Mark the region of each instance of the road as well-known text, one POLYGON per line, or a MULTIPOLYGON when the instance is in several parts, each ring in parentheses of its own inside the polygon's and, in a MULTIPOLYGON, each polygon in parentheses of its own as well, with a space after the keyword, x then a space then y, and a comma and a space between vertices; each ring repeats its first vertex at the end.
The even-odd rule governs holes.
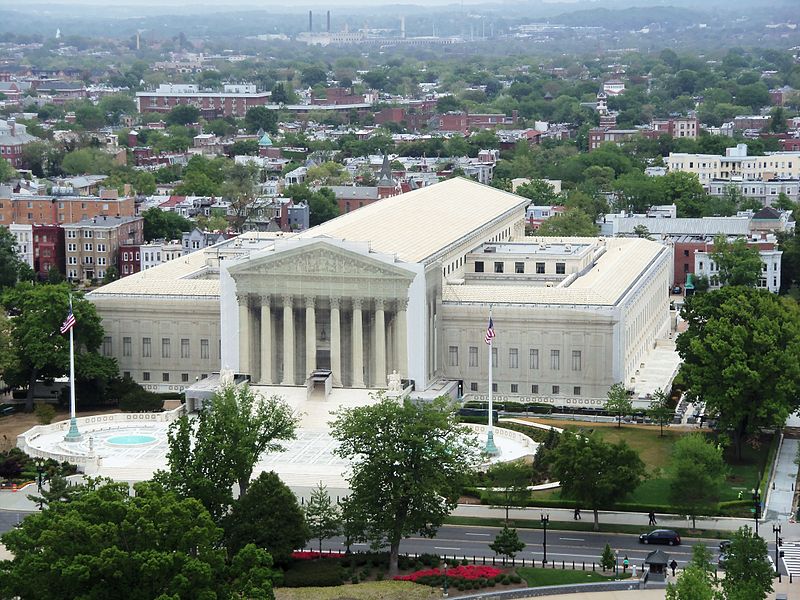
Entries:
POLYGON ((0 534, 4 533, 9 530, 31 513, 0 510, 0 534))

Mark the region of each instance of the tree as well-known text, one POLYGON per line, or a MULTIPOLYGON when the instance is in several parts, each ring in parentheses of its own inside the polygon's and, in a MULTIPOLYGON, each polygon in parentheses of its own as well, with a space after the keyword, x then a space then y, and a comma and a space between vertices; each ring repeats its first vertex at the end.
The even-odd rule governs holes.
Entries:
POLYGON ((721 449, 705 439, 702 434, 697 433, 680 437, 673 446, 672 459, 669 471, 670 491, 670 503, 683 509, 692 519, 692 527, 695 528, 696 515, 713 510, 720 497, 721 487, 724 482, 727 472, 721 449))
POLYGON ((666 600, 714 600, 718 597, 715 591, 714 585, 709 580, 706 573, 701 569, 696 566, 690 564, 682 572, 675 583, 669 582, 666 589, 666 600))
POLYGON ((301 83, 307 87, 313 87, 319 84, 325 84, 327 81, 327 74, 324 68, 316 66, 311 66, 304 69, 301 74, 301 83))
POLYGON ((277 133, 277 124, 278 122, 277 111, 269 109, 263 106, 256 106, 247 110, 245 117, 245 124, 249 133, 255 133, 262 130, 272 133, 277 133))
POLYGON ((16 359, 13 342, 11 322, 4 310, 0 310, 0 380, 5 380, 5 376, 6 372, 14 367, 16 359))
POLYGON ((500 489, 506 514, 506 523, 509 519, 509 507, 523 505, 530 495, 529 489, 531 468, 522 461, 507 461, 497 463, 491 467, 487 474, 492 486, 500 489))
POLYGON ((580 210, 575 208, 571 208, 559 215, 552 216, 543 223, 535 234, 539 236, 560 237, 597 237, 598 229, 587 214, 580 210))
POLYGON ((477 466, 477 441, 458 421, 449 400, 443 397, 427 402, 416 403, 406 397, 398 401, 379 394, 374 405, 341 410, 332 424, 331 435, 340 444, 334 453, 352 463, 352 473, 348 480, 351 494, 345 508, 345 517, 365 525, 364 537, 377 546, 388 545, 390 554, 389 576, 397 574, 400 540, 414 533, 431 537, 456 504, 464 485, 477 466))
POLYGON ((226 544, 230 552, 235 553, 250 543, 269 552, 277 564, 285 564, 289 562, 292 551, 305 545, 310 536, 302 511, 294 494, 280 479, 274 472, 262 472, 252 483, 248 491, 235 502, 230 513, 222 520, 226 544))
POLYGON ((619 382, 612 385, 607 394, 607 399, 604 407, 604 411, 609 414, 616 414, 618 422, 618 428, 621 427, 621 420, 623 416, 630 415, 633 410, 632 401, 629 393, 623 383, 619 382))
MULTIPOLYGON (((30 412, 34 409, 33 399, 35 384, 40 377, 53 378, 60 377, 67 373, 69 360, 69 336, 59 335, 59 329, 68 311, 70 288, 69 284, 48 285, 35 285, 23 283, 6 292, 2 299, 5 309, 15 314, 11 332, 16 359, 12 367, 6 370, 4 378, 8 384, 19 387, 27 386, 26 411, 30 412)), ((103 329, 93 304, 76 293, 73 298, 73 312, 77 323, 74 328, 76 371, 80 370, 83 362, 91 361, 91 355, 96 355, 103 338, 103 329)), ((91 369, 85 373, 91 376, 91 369)))
POLYGON ((551 453, 551 472, 561 483, 561 493, 564 498, 575 500, 579 505, 591 508, 594 513, 594 531, 599 529, 599 509, 608 507, 621 500, 638 486, 645 474, 644 464, 636 452, 623 441, 613 445, 603 442, 596 432, 586 438, 570 432, 563 432, 558 445, 551 453))
POLYGON ((675 345, 683 361, 681 372, 688 386, 696 396, 706 402, 707 410, 718 413, 720 429, 730 435, 734 445, 736 458, 741 459, 744 436, 757 433, 762 427, 780 427, 800 403, 796 391, 800 385, 800 310, 794 299, 776 296, 765 290, 736 286, 727 286, 718 290, 688 297, 681 314, 688 324, 687 330, 679 335, 675 345))
POLYGON ((711 258, 716 264, 718 268, 718 278, 721 285, 734 285, 755 287, 760 279, 762 270, 762 262, 757 248, 750 247, 745 239, 739 238, 732 242, 728 241, 724 235, 717 235, 714 241, 714 248, 711 254, 711 258))
POLYGON ((16 237, 5 227, 0 227, 0 292, 17 284, 20 281, 23 268, 28 265, 21 259, 17 253, 17 244, 16 237))
POLYGON ((165 121, 166 125, 186 125, 196 123, 200 116, 200 111, 196 106, 180 104, 175 106, 174 106, 166 116, 165 121))
POLYGON ((84 148, 67 153, 64 157, 61 163, 61 168, 65 173, 73 175, 84 174, 109 174, 113 166, 112 158, 108 153, 96 148, 84 148))
POLYGON ((102 280, 102 285, 106 285, 110 283, 119 279, 119 273, 116 266, 112 265, 107 268, 102 280))
POLYGON ((181 239, 183 232, 191 231, 193 223, 178 213, 170 211, 164 211, 155 206, 148 209, 142 213, 144 230, 144 240, 149 241, 157 239, 164 239, 168 240, 181 239))
POLYGON ((87 130, 95 130, 100 128, 106 123, 101 109, 88 102, 83 102, 74 110, 75 116, 75 122, 87 130))
POLYGON ((527 183, 523 184, 517 187, 515 193, 523 197, 530 199, 534 205, 547 206, 556 205, 560 204, 561 200, 560 196, 554 191, 554 187, 549 182, 539 179, 534 179, 527 183))
POLYGON ((0 182, 5 182, 10 180, 17 175, 16 172, 9 162, 5 158, 0 158, 0 182))
POLYGON ((94 598, 127 598, 134 600, 165 598, 185 599, 230 597, 241 589, 242 581, 260 584, 253 598, 272 598, 272 583, 278 575, 271 569, 271 559, 265 551, 251 546, 228 561, 225 548, 220 545, 222 534, 200 503, 192 499, 182 499, 149 482, 135 484, 135 495, 131 497, 127 483, 107 483, 85 492, 67 502, 53 503, 2 536, 2 540, 15 558, 0 563, 0 595, 4 597, 44 598, 57 600, 81 597, 94 598))
POLYGON ((669 399, 667 395, 661 388, 657 388, 651 395, 651 401, 648 410, 648 416, 660 426, 660 437, 663 437, 663 429, 665 424, 668 424, 674 412, 669 405, 669 399))
POLYGON ((680 171, 672 171, 657 179, 661 185, 664 203, 676 205, 678 217, 699 217, 704 216, 705 204, 707 194, 699 180, 697 174, 680 171))
POLYGON ((635 225, 633 232, 637 237, 652 240, 651 234, 647 226, 643 225, 635 225))
POLYGON ((118 125, 120 121, 121 116, 126 114, 131 115, 136 114, 136 105, 133 99, 129 96, 122 94, 114 94, 102 97, 98 104, 101 114, 105 116, 106 122, 110 125, 118 125))
POLYGON ((310 225, 313 226, 323 223, 339 215, 339 207, 334 194, 330 188, 322 188, 312 194, 308 201, 309 205, 309 213, 310 225))
POLYGON ((503 556, 503 564, 505 565, 506 558, 513 559, 517 553, 525 548, 525 543, 520 540, 516 529, 510 529, 506 523, 503 528, 497 535, 494 541, 489 546, 495 553, 503 556))
POLYGON ((341 530, 341 522, 338 509, 332 500, 326 486, 320 482, 312 491, 309 501, 304 510, 306 523, 308 530, 309 538, 319 540, 319 552, 322 553, 322 542, 339 534, 341 530))
POLYGON ((230 221, 236 229, 240 230, 250 216, 256 196, 256 180, 258 169, 254 164, 239 164, 235 163, 229 165, 225 170, 225 179, 222 189, 222 194, 230 201, 232 210, 234 214, 230 221))
POLYGON ((730 545, 726 553, 726 575, 721 585, 726 600, 764 600, 772 590, 774 573, 773 568, 768 559, 768 549, 766 541, 761 537, 757 535, 747 526, 743 526, 732 535, 730 545))
POLYGON ((600 557, 600 562, 601 568, 605 571, 614 571, 616 564, 616 557, 613 550, 607 542, 600 557))

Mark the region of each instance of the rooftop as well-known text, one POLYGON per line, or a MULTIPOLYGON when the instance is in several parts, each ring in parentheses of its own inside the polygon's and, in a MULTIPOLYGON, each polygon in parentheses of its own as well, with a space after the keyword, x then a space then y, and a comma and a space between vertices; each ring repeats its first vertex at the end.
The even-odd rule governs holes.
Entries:
POLYGON ((108 216, 105 215, 89 219, 83 219, 77 222, 68 224, 63 224, 65 228, 73 227, 88 228, 96 228, 115 227, 127 223, 135 221, 141 221, 142 217, 135 216, 129 217, 108 216))

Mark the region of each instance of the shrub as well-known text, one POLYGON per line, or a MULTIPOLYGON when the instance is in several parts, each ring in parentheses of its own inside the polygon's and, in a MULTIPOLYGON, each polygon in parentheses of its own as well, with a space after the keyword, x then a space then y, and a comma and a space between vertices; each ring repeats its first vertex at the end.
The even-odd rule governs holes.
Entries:
POLYGON ((517 584, 521 583, 522 579, 519 575, 515 573, 510 576, 511 582, 515 584, 517 584))
POLYGON ((35 414, 38 421, 41 425, 49 425, 52 421, 56 413, 55 409, 52 405, 44 403, 38 403, 35 408, 35 414))
MULTIPOLYGON (((297 551, 291 553, 291 558, 295 560, 314 560, 322 558, 342 558, 346 555, 342 553, 321 553, 314 551, 297 551)), ((343 560, 340 564, 343 566, 347 566, 343 560)))
POLYGON ((163 410, 164 400, 156 394, 143 390, 138 393, 130 393, 121 397, 119 401, 119 408, 124 412, 154 412, 163 410))
MULTIPOLYGON (((452 581, 454 585, 464 584, 466 590, 478 586, 482 580, 484 586, 487 580, 495 578, 502 574, 501 570, 497 568, 486 566, 473 565, 469 566, 459 566, 447 569, 447 575, 448 581, 452 581)), ((410 581, 424 585, 434 586, 438 586, 442 584, 444 577, 444 569, 433 568, 414 572, 407 575, 397 576, 393 579, 404 581, 410 581)))
POLYGON ((302 560, 295 563, 288 569, 284 572, 284 585, 287 587, 326 587, 342 585, 343 581, 344 571, 338 563, 338 561, 312 561, 302 560))
POLYGON ((438 567, 441 561, 440 557, 438 555, 426 553, 424 553, 419 556, 419 561, 421 561, 423 565, 428 566, 434 567, 438 567))

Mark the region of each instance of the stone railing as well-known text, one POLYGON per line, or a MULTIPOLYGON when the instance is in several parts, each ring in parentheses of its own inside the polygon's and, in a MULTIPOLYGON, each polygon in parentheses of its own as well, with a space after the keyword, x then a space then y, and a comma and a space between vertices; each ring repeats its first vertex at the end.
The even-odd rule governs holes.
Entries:
MULTIPOLYGON (((525 449, 530 451, 529 454, 534 455, 539 444, 528 436, 520 432, 500 427, 493 427, 494 438, 503 438, 511 440, 523 446, 525 449)), ((488 425, 484 425, 471 423, 467 423, 463 425, 478 435, 485 435, 488 429, 488 425)))

